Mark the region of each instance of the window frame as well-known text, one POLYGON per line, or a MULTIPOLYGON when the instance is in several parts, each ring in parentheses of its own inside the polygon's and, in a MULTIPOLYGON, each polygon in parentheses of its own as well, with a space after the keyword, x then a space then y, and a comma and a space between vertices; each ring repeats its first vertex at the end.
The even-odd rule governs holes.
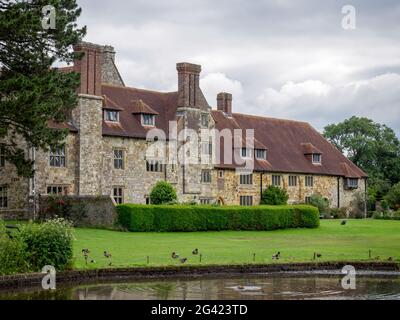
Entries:
POLYGON ((204 127, 208 127, 209 125, 209 115, 207 114, 203 114, 205 113, 201 114, 201 126, 204 127))
POLYGON ((208 184, 212 182, 212 174, 210 169, 202 169, 201 172, 201 183, 206 183, 208 184))
POLYGON ((265 149, 255 149, 255 156, 257 160, 266 160, 267 158, 267 150, 265 149), (263 157, 259 157, 258 153, 261 152, 263 153, 263 157))
POLYGON ((253 196, 249 195, 241 195, 240 194, 239 199, 240 206, 253 206, 254 201, 253 196))
POLYGON ((312 163, 315 164, 321 164, 322 162, 322 155, 318 153, 314 153, 311 155, 312 159, 312 163), (318 161, 315 161, 314 158, 316 156, 318 156, 318 161))
POLYGON ((7 185, 0 185, 0 210, 9 208, 9 202, 8 189, 7 185))
POLYGON ((345 183, 346 188, 349 189, 357 189, 359 185, 359 181, 358 180, 360 179, 356 178, 346 178, 345 183), (352 181, 356 181, 356 183, 355 184, 349 183, 352 181))
POLYGON ((124 170, 125 168, 125 150, 120 148, 114 148, 113 151, 113 159, 114 169, 119 170, 124 170), (118 155, 116 154, 120 152, 122 154, 118 155))
POLYGON ((64 168, 67 166, 66 159, 66 149, 65 145, 61 145, 63 146, 57 146, 52 149, 50 149, 49 154, 49 165, 50 167, 59 168, 64 168), (58 160, 58 165, 57 162, 57 158, 58 160))
POLYGON ((245 185, 246 186, 253 185, 253 174, 240 174, 239 178, 239 182, 241 186, 245 185))
POLYGON ((251 150, 250 148, 242 147, 241 150, 241 157, 245 159, 251 159, 251 150), (246 151, 244 156, 243 151, 246 151))
POLYGON ((116 204, 123 204, 124 202, 124 187, 120 186, 113 186, 112 192, 112 196, 116 204), (116 193, 117 190, 117 195, 116 193))
POLYGON ((104 111, 104 120, 108 122, 119 122, 119 111, 116 110, 106 109, 104 111), (115 115, 115 117, 113 116, 110 115, 115 115))
POLYGON ((142 114, 141 115, 141 122, 143 126, 155 126, 155 115, 151 114, 144 113, 142 114), (147 121, 150 120, 152 121, 147 121))
POLYGON ((166 164, 162 163, 164 162, 160 160, 153 160, 150 159, 146 160, 146 171, 148 172, 161 173, 165 172, 166 168, 166 164))
POLYGON ((274 186, 280 187, 282 184, 282 179, 283 181, 282 175, 272 175, 271 178, 271 185, 274 186), (279 183, 275 183, 277 182, 274 180, 278 179, 279 183))
POLYGON ((314 177, 309 175, 307 176, 305 176, 305 187, 310 187, 310 188, 314 187, 314 177))
POLYGON ((294 175, 289 175, 288 178, 288 186, 291 187, 297 187, 298 181, 298 176, 294 175))
POLYGON ((58 184, 48 184, 50 185, 46 185, 46 194, 49 195, 54 195, 58 196, 63 195, 68 195, 69 191, 68 193, 69 186, 68 185, 58 184), (49 191, 50 189, 50 193, 49 191))
POLYGON ((6 163, 5 156, 5 147, 4 145, 0 145, 0 168, 3 167, 5 167, 5 161, 6 163))

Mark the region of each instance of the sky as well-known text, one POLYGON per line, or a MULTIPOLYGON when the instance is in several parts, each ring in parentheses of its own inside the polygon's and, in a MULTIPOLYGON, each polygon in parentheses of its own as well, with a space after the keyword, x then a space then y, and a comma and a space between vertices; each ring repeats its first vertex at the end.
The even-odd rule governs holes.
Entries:
POLYGON ((354 115, 367 117, 391 127, 400 135, 400 0, 323 0, 101 0, 77 0, 82 9, 82 14, 78 21, 78 25, 86 25, 88 30, 85 40, 93 43, 113 45, 117 53, 116 63, 127 86, 164 91, 177 91, 176 62, 189 62, 202 65, 200 85, 210 105, 215 109, 217 93, 225 91, 233 94, 233 111, 280 118, 307 121, 320 131, 328 124, 339 122, 354 115), (355 10, 355 15, 341 9, 350 4, 355 10))

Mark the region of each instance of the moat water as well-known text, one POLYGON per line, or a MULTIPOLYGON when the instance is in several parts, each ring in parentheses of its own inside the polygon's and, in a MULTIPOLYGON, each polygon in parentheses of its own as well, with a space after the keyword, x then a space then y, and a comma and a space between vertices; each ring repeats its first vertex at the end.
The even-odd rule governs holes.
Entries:
POLYGON ((189 279, 172 279, 98 283, 71 285, 59 285, 56 290, 46 291, 40 288, 33 288, 5 290, 0 290, 0 299, 61 300, 179 300, 205 299, 210 300, 277 300, 295 299, 299 300, 312 299, 347 299, 400 300, 400 273, 386 272, 362 273, 356 275, 356 289, 350 290, 344 290, 341 283, 343 275, 338 272, 322 272, 296 273, 256 274, 227 277, 213 277, 189 279))

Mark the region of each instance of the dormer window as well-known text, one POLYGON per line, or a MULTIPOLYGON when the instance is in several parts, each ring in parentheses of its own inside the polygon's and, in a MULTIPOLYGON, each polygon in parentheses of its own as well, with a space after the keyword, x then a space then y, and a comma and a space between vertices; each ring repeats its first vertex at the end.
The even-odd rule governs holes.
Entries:
POLYGON ((115 122, 119 122, 119 112, 114 110, 105 110, 105 121, 115 122))
POLYGON ((256 149, 255 151, 256 159, 261 160, 266 160, 267 154, 267 150, 263 149, 256 149))
POLYGON ((251 156, 251 149, 249 148, 242 148, 241 150, 241 154, 242 158, 250 158, 251 156))
POLYGON ((315 164, 321 164, 321 160, 322 160, 321 154, 312 154, 312 163, 315 164))
POLYGON ((155 115, 151 114, 142 114, 142 125, 147 126, 155 126, 155 115))

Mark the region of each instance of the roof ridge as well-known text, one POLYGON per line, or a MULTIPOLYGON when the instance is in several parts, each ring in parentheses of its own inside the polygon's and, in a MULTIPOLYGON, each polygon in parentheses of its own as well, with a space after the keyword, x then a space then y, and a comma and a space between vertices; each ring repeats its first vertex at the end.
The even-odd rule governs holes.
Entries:
POLYGON ((149 92, 153 93, 162 94, 167 94, 178 93, 177 91, 173 91, 165 92, 148 89, 131 87, 126 86, 114 85, 115 84, 102 83, 102 86, 106 86, 115 88, 132 90, 149 92))
MULTIPOLYGON (((237 115, 242 116, 244 116, 254 118, 264 119, 280 121, 291 122, 300 123, 305 124, 311 127, 310 123, 305 121, 296 120, 279 118, 273 117, 264 116, 248 114, 240 113, 233 113, 233 116, 237 115)), ((218 111, 220 110, 216 110, 214 111, 218 111)))

